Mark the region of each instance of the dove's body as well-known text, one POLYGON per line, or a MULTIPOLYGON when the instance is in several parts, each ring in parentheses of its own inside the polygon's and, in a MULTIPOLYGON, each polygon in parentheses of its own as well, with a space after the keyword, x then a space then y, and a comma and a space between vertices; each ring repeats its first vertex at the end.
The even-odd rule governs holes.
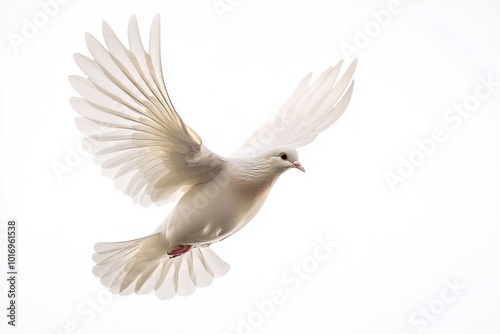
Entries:
POLYGON ((223 239, 234 233, 250 222, 262 207, 272 187, 279 176, 288 168, 299 168, 304 171, 301 165, 297 162, 298 156, 296 150, 288 148, 277 148, 251 159, 226 159, 217 168, 218 172, 207 182, 196 185, 183 195, 170 215, 161 226, 161 231, 170 247, 180 245, 205 246, 223 239), (282 152, 288 152, 288 158, 293 160, 274 162, 268 158, 282 152))
POLYGON ((89 142, 85 145, 105 171, 105 175, 113 178, 117 187, 139 204, 146 206, 178 200, 177 205, 165 220, 151 235, 130 241, 96 244, 93 258, 96 263, 93 271, 111 291, 122 294, 155 292, 158 297, 165 299, 178 295, 188 295, 198 287, 208 286, 214 278, 224 275, 230 267, 210 250, 209 245, 235 233, 252 220, 261 208, 277 178, 288 169, 304 170, 298 159, 296 148, 306 145, 338 119, 349 103, 353 88, 352 79, 355 61, 338 80, 341 63, 328 69, 310 86, 310 74, 303 80, 274 120, 252 135, 231 158, 223 158, 206 148, 197 133, 184 123, 174 108, 166 90, 161 67, 159 17, 153 21, 150 39, 150 51, 146 53, 142 45, 135 16, 129 21, 129 38, 130 46, 127 50, 106 23, 103 24, 103 33, 107 48, 90 35, 86 35, 87 45, 94 59, 77 54, 74 59, 88 78, 72 76, 69 81, 84 99, 71 98, 72 107, 83 117, 76 119, 76 124, 89 142))
POLYGON ((203 246, 219 241, 229 236, 247 224, 258 212, 262 206, 274 182, 275 177, 263 171, 257 171, 251 176, 233 162, 225 162, 219 172, 208 182, 196 185, 183 195, 170 215, 161 226, 162 232, 170 246, 180 245, 203 246), (249 180, 256 181, 260 178, 261 182, 248 182, 249 180))

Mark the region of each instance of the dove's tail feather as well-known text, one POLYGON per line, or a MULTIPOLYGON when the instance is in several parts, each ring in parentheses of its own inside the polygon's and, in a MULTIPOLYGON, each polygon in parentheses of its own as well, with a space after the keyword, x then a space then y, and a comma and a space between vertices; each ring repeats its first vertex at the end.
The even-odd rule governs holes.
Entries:
POLYGON ((146 237, 129 241, 109 243, 96 243, 93 259, 96 263, 93 270, 94 275, 101 279, 101 283, 109 288, 111 292, 123 295, 134 293, 141 294, 147 294, 153 292, 161 299, 169 299, 176 295, 188 296, 198 287, 205 287, 211 284, 214 277, 220 277, 229 271, 229 265, 223 261, 208 247, 194 247, 189 251, 179 256, 171 258, 168 254, 160 232, 146 237))

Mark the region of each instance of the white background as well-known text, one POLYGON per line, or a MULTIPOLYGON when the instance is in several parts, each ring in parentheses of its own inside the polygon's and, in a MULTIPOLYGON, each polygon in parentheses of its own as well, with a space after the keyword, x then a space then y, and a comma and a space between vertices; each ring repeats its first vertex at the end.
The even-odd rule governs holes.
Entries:
POLYGON ((186 1, 72 1, 51 9, 53 16, 43 23, 43 8, 38 1, 27 0, 2 3, 0 44, 1 54, 0 76, 1 268, 5 268, 5 224, 10 217, 18 220, 19 236, 18 328, 6 326, 6 280, 0 279, 1 328, 11 333, 362 333, 374 334, 433 333, 500 333, 500 290, 500 64, 500 6, 498 1, 459 1, 401 0, 382 27, 373 14, 389 7, 389 1, 221 0, 233 9, 219 14, 212 0, 186 1), (228 274, 190 296, 161 302, 154 295, 111 297, 91 273, 94 242, 127 240, 148 234, 165 218, 172 206, 140 208, 114 188, 87 155, 69 156, 79 149, 82 137, 73 123, 76 115, 67 101, 75 94, 66 77, 81 73, 71 57, 74 52, 87 53, 83 33, 90 32, 102 41, 101 22, 105 19, 124 41, 129 17, 136 13, 145 42, 155 13, 162 14, 162 54, 166 83, 176 108, 186 122, 199 133, 208 147, 223 156, 231 153, 254 130, 273 116, 301 79, 311 70, 316 74, 341 59, 359 58, 353 99, 343 117, 308 146, 298 150, 307 174, 291 171, 280 177, 262 211, 246 228, 212 249, 232 266, 228 274), (400 159, 421 158, 418 166, 391 189, 386 179, 387 172, 397 173, 400 159), (23 38, 23 18, 31 21, 38 16, 40 28, 16 47, 9 40, 15 34, 23 38), (319 239, 338 242, 338 248, 322 262, 313 257, 319 239), (445 136, 424 159, 415 142, 429 140, 436 129, 445 136), (471 113, 460 121, 445 120, 451 107, 468 102, 471 113), (283 294, 278 303, 263 302, 276 290, 283 294), (310 272, 307 277, 290 272, 295 265, 310 272), (68 171, 58 176, 53 166, 67 165, 68 171), (490 96, 479 101, 473 97, 477 90, 490 96), (492 80, 491 92, 481 85, 482 80, 492 80), (358 48, 350 53, 341 50, 348 44, 358 48), (364 41, 359 32, 371 28, 364 41), (285 280, 293 276, 299 287, 285 280), (262 311, 255 304, 267 305, 262 311), (460 286, 450 291, 449 284, 460 286))

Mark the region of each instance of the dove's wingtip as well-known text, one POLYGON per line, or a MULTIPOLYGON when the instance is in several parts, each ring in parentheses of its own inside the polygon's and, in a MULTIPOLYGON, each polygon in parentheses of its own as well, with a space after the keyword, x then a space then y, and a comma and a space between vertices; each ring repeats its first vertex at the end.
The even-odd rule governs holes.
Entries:
POLYGON ((357 66, 358 58, 356 58, 352 60, 350 66, 355 67, 357 66))

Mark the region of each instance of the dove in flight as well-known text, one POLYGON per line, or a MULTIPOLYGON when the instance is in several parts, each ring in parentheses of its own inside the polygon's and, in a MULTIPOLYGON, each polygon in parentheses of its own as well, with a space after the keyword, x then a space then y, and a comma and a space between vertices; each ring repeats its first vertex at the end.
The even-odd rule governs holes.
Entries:
POLYGON ((70 83, 82 98, 72 97, 71 106, 82 116, 75 119, 77 127, 86 136, 84 146, 94 157, 94 161, 103 168, 103 174, 112 179, 119 190, 133 198, 134 203, 144 206, 178 201, 171 213, 152 234, 138 239, 121 242, 102 242, 95 245, 93 272, 111 292, 124 295, 154 293, 161 299, 168 299, 176 295, 188 296, 198 287, 206 287, 229 270, 229 265, 220 259, 210 248, 210 244, 223 240, 245 226, 260 210, 273 185, 281 174, 290 169, 306 171, 299 161, 296 149, 309 143, 321 132, 329 127, 342 115, 350 100, 353 90, 355 61, 339 76, 342 62, 328 68, 311 84, 311 73, 304 78, 273 120, 251 135, 231 157, 222 157, 205 147, 199 135, 183 121, 173 106, 164 84, 160 55, 160 20, 157 14, 151 27, 148 53, 144 50, 135 16, 130 19, 128 29, 129 49, 124 46, 105 21, 102 27, 105 46, 87 32, 86 43, 93 59, 79 54, 74 54, 74 59, 86 77, 69 76, 70 83))

